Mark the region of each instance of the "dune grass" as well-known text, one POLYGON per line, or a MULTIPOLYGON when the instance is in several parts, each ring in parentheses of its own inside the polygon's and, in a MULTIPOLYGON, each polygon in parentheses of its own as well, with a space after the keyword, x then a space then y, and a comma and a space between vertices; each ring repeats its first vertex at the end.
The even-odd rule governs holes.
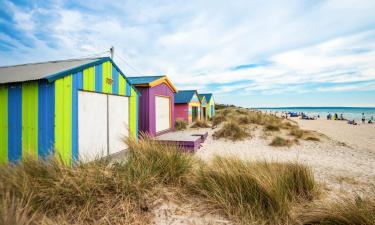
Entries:
POLYGON ((197 120, 193 123, 191 127, 194 128, 209 128, 210 126, 207 122, 206 120, 198 120, 200 119, 197 120))
POLYGON ((375 192, 373 191, 369 196, 362 198, 358 196, 354 199, 350 198, 335 200, 330 203, 324 203, 316 204, 304 210, 304 212, 299 215, 299 223, 306 225, 310 224, 333 225, 375 225, 375 192))
POLYGON ((275 136, 270 144, 271 146, 278 147, 288 147, 292 146, 295 142, 295 140, 286 139, 279 136, 275 136))
POLYGON ((184 120, 180 119, 176 119, 175 121, 174 128, 175 126, 175 130, 185 130, 187 127, 188 123, 184 120))
POLYGON ((251 134, 248 128, 244 126, 239 125, 238 123, 234 121, 230 121, 223 124, 223 126, 218 130, 213 133, 213 138, 215 139, 219 139, 223 138, 224 139, 228 139, 234 141, 242 140, 246 138, 251 137, 251 134))
POLYGON ((287 164, 259 162, 250 163, 244 162, 236 158, 225 158, 217 157, 212 162, 201 167, 194 178, 192 186, 195 192, 205 197, 211 203, 222 209, 229 218, 241 224, 248 224, 258 222, 262 224, 279 222, 280 223, 290 220, 289 213, 289 209, 294 202, 305 201, 311 200, 316 193, 316 185, 311 171, 307 168, 301 165, 294 163, 287 164))

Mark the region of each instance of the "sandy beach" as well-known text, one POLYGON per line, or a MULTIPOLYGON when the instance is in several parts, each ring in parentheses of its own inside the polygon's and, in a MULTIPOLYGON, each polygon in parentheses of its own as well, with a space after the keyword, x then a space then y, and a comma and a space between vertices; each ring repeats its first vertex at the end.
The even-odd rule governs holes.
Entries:
POLYGON ((270 141, 270 137, 264 136, 261 129, 255 127, 254 133, 252 138, 241 141, 235 142, 224 140, 213 140, 212 133, 216 130, 207 129, 210 135, 202 147, 196 154, 204 160, 209 160, 216 155, 223 156, 235 156, 245 160, 258 160, 277 161, 281 162, 286 161, 296 161, 308 165, 312 168, 316 178, 319 182, 323 184, 328 191, 332 190, 332 193, 340 193, 349 194, 358 193, 369 188, 375 184, 375 126, 369 124, 353 126, 341 121, 328 121, 323 119, 315 120, 302 120, 297 118, 292 120, 297 122, 302 129, 313 130, 317 131, 325 136, 319 142, 303 141, 290 147, 275 147, 269 146, 270 141))

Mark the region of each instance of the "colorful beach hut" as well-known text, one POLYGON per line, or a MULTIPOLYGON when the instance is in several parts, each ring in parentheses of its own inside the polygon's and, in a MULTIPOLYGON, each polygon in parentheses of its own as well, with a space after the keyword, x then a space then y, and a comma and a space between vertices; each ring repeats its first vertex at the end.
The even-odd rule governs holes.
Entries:
POLYGON ((200 116, 202 120, 206 120, 208 118, 207 115, 207 103, 206 99, 204 95, 199 94, 198 96, 201 103, 201 109, 200 107, 201 114, 200 116))
POLYGON ((0 163, 17 162, 28 156, 39 158, 45 158, 52 154, 58 154, 67 165, 77 160, 90 161, 98 157, 116 153, 127 148, 122 139, 129 136, 136 138, 138 133, 137 129, 138 92, 128 81, 124 74, 109 56, 102 58, 91 58, 56 61, 0 67, 0 163))
POLYGON ((206 101, 206 108, 207 112, 206 113, 208 118, 212 119, 215 115, 215 103, 214 98, 212 93, 206 93, 204 94, 200 94, 200 96, 204 96, 206 101))
POLYGON ((180 119, 184 120, 190 124, 198 119, 200 119, 200 113, 201 103, 199 99, 198 94, 196 90, 179 90, 178 92, 174 94, 175 100, 175 119, 180 119))
POLYGON ((139 103, 139 110, 138 114, 139 118, 139 130, 148 134, 154 136, 165 133, 169 131, 174 129, 174 94, 177 90, 169 79, 165 76, 150 76, 128 77, 130 83, 136 87, 140 94, 139 103))

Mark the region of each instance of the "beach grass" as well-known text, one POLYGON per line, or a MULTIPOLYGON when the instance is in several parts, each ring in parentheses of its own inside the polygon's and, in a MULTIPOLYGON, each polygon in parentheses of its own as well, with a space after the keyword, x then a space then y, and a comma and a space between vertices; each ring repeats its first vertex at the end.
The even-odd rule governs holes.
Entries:
POLYGON ((343 199, 338 199, 334 200, 329 203, 325 202, 317 204, 312 205, 299 214, 299 224, 303 224, 306 225, 310 224, 331 225, 351 225, 355 224, 366 225, 375 225, 375 194, 373 190, 369 195, 365 197, 361 197, 357 196, 353 198, 347 197, 343 199))
POLYGON ((239 125, 238 123, 234 121, 229 121, 231 122, 226 122, 216 131, 212 135, 214 139, 221 139, 221 138, 230 140, 234 141, 243 140, 252 136, 248 128, 244 126, 239 125))
POLYGON ((188 124, 185 120, 181 119, 176 119, 175 121, 174 128, 175 126, 175 130, 185 130, 187 128, 188 124))
POLYGON ((228 158, 216 157, 212 162, 201 166, 193 180, 192 186, 195 193, 199 194, 206 198, 211 204, 216 205, 231 219, 241 224, 259 223, 266 224, 282 223, 290 220, 289 212, 293 203, 312 200, 316 194, 316 185, 311 171, 306 167, 296 163, 244 162, 237 158, 228 158))
POLYGON ((270 146, 279 147, 288 147, 292 146, 295 142, 294 140, 288 139, 283 138, 279 136, 275 136, 270 144, 270 146))
POLYGON ((210 126, 206 120, 198 120, 200 119, 196 120, 192 125, 191 128, 209 128, 210 126))

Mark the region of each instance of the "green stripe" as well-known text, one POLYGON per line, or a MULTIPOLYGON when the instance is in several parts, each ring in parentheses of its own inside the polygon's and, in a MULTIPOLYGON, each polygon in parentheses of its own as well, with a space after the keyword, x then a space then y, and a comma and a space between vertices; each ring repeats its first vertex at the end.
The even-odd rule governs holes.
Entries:
POLYGON ((7 163, 8 159, 8 90, 6 85, 0 85, 0 136, 0 164, 2 164, 7 163))
POLYGON ((91 91, 95 91, 95 67, 91 67, 86 69, 83 71, 83 89, 86 90, 91 91))
POLYGON ((72 150, 72 76, 70 75, 55 81, 55 149, 57 156, 61 158, 64 163, 71 166, 72 150))
POLYGON ((38 82, 23 82, 22 85, 22 157, 24 158, 30 156, 34 157, 38 157, 38 82))
POLYGON ((137 94, 134 90, 134 88, 131 88, 130 105, 130 110, 129 125, 130 136, 134 138, 136 138, 137 134, 136 133, 136 122, 137 124, 136 117, 136 100, 137 94))
POLYGON ((126 84, 125 78, 120 75, 120 72, 119 74, 119 95, 125 95, 126 93, 126 86, 125 82, 126 84))
POLYGON ((102 89, 103 93, 112 93, 112 82, 111 84, 112 76, 112 66, 111 62, 107 61, 109 62, 104 62, 102 68, 103 77, 102 82, 102 89))

